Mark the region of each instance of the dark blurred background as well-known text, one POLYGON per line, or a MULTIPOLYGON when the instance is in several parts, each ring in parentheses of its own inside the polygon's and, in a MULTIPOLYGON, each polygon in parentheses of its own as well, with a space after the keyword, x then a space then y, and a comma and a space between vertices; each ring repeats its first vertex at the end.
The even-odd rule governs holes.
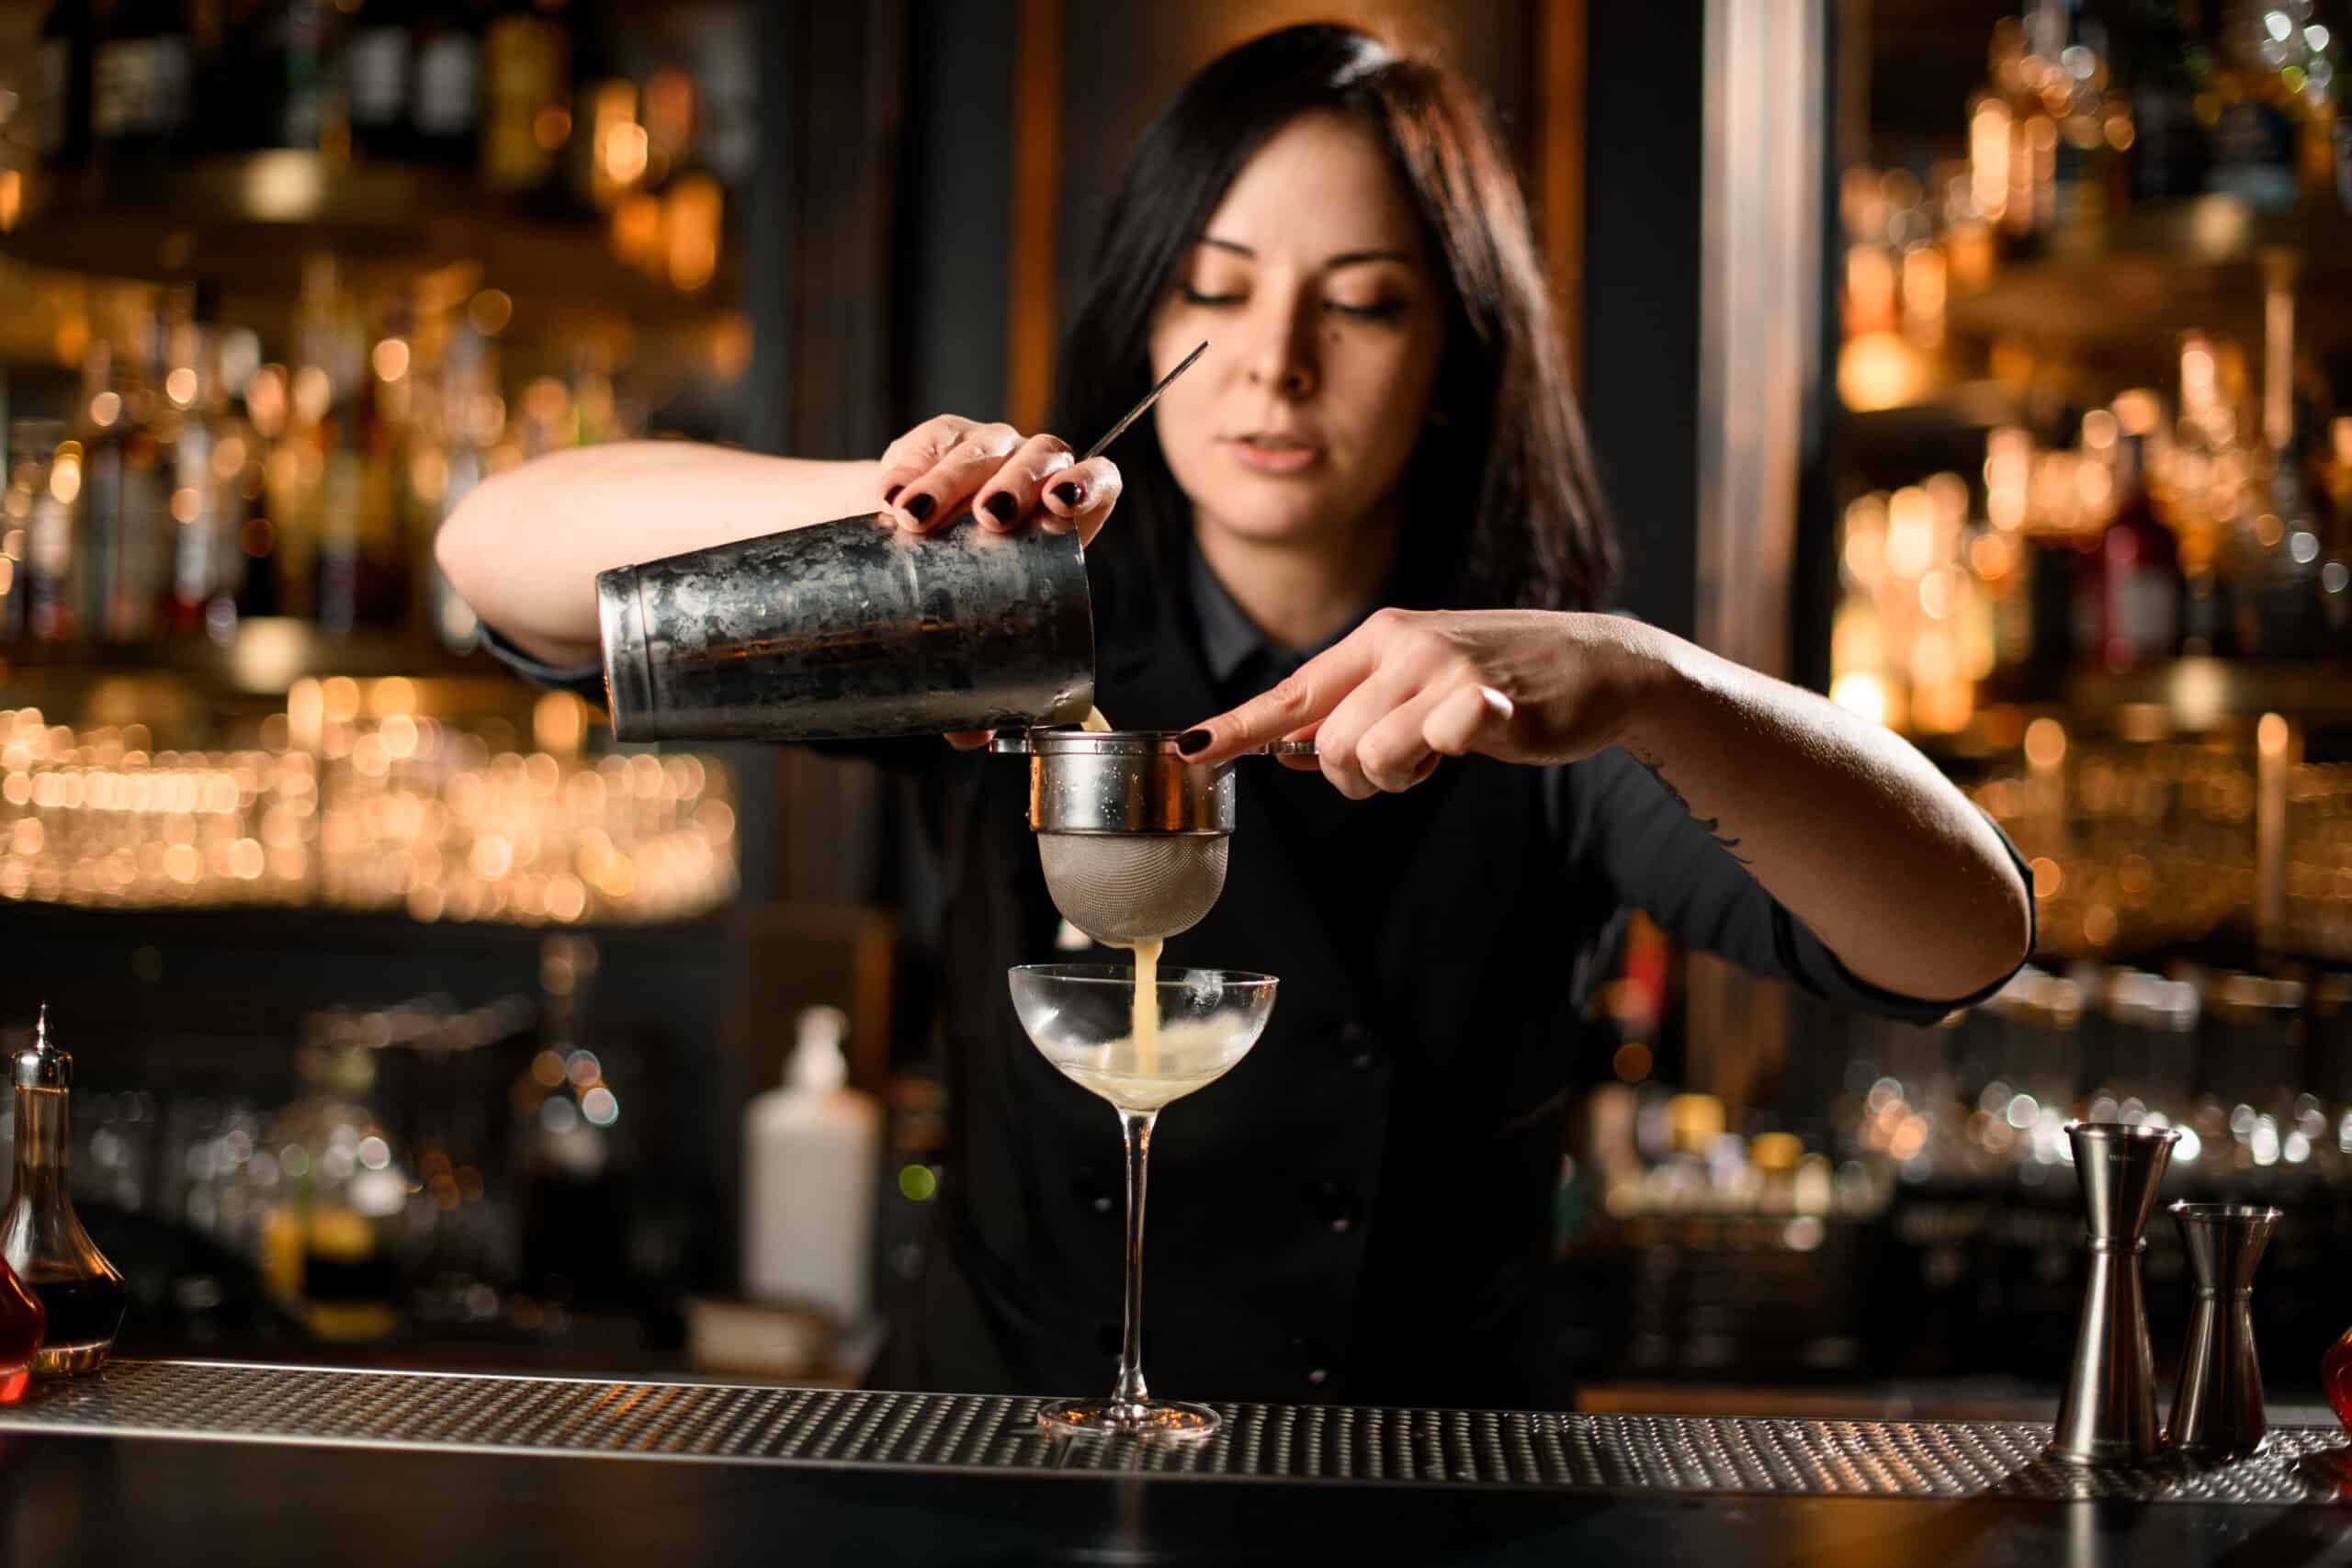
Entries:
MULTIPOLYGON (((2042 951, 2001 998, 1929 1031, 1836 1021, 1635 929, 1563 1123, 1557 1280, 1571 1359, 1604 1403, 1685 1382, 1715 1409, 1750 1385, 1956 1410, 2035 1395, 2058 1374, 2081 1266, 2063 1122, 2079 1114, 2183 1127, 2168 1195, 2246 1195, 2289 1210, 2256 1300, 2273 1384, 2305 1389, 2345 1319, 2352 1158, 2352 395, 2341 6, 2317 0, 1432 0, 1414 5, 754 4, 716 0, 0 0, 0 1027, 21 1032, 43 1000, 77 1062, 73 1186, 87 1224, 132 1284, 124 1351, 863 1378, 954 1169, 941 1065, 957 1032, 933 996, 933 874, 893 788, 863 767, 773 749, 619 746, 590 706, 505 676, 430 559, 436 524, 481 477, 562 445, 674 435, 808 456, 866 456, 937 411, 1036 423, 1097 218, 1140 130, 1185 75, 1232 42, 1290 20, 1351 15, 1447 52, 1490 97, 1532 200, 1642 615, 1896 727, 1966 783, 2033 861, 2042 951), (871 1276, 848 1304, 746 1267, 747 1115, 800 1036, 835 1033, 884 1130, 854 1175, 871 1194, 871 1276)), ((2149 1263, 2161 1309, 2180 1294, 2178 1247, 2159 1225, 2149 1263)))

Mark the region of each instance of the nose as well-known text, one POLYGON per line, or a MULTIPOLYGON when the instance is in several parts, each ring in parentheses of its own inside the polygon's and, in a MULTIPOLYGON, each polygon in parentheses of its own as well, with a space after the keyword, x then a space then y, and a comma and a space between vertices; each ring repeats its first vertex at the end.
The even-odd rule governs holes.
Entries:
POLYGON ((1319 380, 1313 318, 1304 290, 1281 290, 1262 288, 1250 323, 1250 338, 1245 361, 1250 382, 1294 401, 1310 396, 1319 380))

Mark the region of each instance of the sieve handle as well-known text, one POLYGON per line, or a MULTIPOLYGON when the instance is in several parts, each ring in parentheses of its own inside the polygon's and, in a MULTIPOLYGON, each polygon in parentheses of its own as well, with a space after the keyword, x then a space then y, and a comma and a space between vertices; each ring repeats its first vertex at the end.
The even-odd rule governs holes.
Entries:
MULTIPOLYGON (((1021 728, 1009 728, 997 730, 989 748, 996 754, 1030 755, 1033 750, 1028 730, 1021 728)), ((1240 755, 1272 755, 1312 756, 1316 754, 1316 743, 1311 740, 1280 739, 1251 749, 1240 755)))

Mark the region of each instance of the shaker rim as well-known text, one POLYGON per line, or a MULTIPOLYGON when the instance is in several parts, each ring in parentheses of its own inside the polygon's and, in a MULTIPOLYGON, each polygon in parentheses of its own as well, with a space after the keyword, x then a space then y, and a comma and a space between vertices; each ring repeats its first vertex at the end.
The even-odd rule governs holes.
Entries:
POLYGON ((2274 1223, 2286 1217, 2284 1209, 2266 1205, 2226 1202, 2201 1202, 2181 1200, 2167 1205, 2167 1211, 2182 1222, 2196 1223, 2244 1224, 2274 1223))
POLYGON ((2075 1121, 2067 1123, 2064 1130, 2069 1137, 2078 1137, 2099 1143, 2120 1144, 2137 1142, 2170 1145, 2178 1141, 2181 1131, 2173 1127, 2155 1127, 2142 1123, 2104 1122, 2075 1121))

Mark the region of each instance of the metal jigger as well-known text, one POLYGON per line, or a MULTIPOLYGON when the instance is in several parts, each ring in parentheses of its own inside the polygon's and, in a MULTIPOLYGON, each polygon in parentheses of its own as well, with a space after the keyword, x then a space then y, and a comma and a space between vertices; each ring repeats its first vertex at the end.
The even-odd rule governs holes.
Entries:
POLYGON ((2179 1133, 2141 1125, 2076 1122, 2067 1126, 2084 1204, 2092 1261, 2067 1380, 2047 1457, 2073 1464, 2144 1459, 2156 1454, 2159 1443, 2152 1351, 2146 1319, 2140 1261, 2154 1199, 2179 1133))
POLYGON ((2218 1455, 2250 1453, 2260 1446, 2267 1431, 2262 1382, 2250 1315, 2251 1280, 2281 1211, 2268 1207, 2177 1202, 2170 1206, 2184 1241, 2194 1279, 2194 1302, 2166 1437, 2175 1448, 2189 1452, 2218 1455))

